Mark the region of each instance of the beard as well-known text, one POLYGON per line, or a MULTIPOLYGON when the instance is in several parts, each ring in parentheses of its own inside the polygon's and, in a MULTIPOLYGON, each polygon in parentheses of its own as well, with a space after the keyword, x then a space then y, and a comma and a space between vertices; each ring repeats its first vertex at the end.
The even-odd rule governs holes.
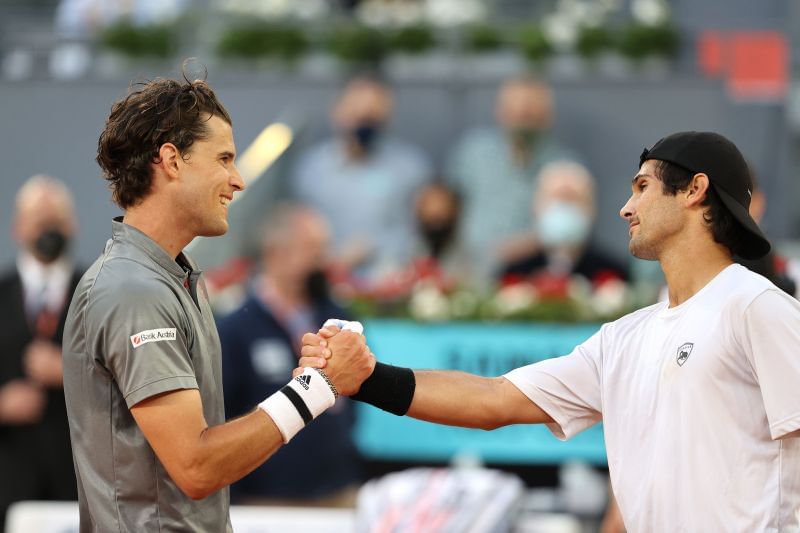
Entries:
POLYGON ((658 252, 655 246, 651 243, 649 243, 639 235, 631 238, 628 245, 629 251, 633 256, 639 259, 652 261, 654 260, 658 260, 658 252))

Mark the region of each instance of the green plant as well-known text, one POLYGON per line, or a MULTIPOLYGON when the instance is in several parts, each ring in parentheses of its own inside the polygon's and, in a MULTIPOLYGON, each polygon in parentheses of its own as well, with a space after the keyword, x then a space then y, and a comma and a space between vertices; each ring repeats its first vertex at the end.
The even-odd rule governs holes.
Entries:
POLYGON ((616 43, 611 30, 603 26, 586 26, 580 29, 576 42, 575 47, 576 52, 583 58, 591 61, 595 59, 603 52, 613 49, 616 43))
POLYGON ((222 57, 228 58, 255 59, 269 57, 276 57, 292 63, 308 49, 309 43, 304 33, 298 27, 269 24, 251 24, 246 26, 233 27, 226 30, 221 37, 217 45, 217 52, 222 57))
POLYGON ((113 24, 106 28, 100 35, 100 44, 104 47, 128 56, 139 58, 145 57, 160 58, 166 58, 174 54, 178 47, 177 28, 173 25, 158 24, 160 25, 139 26, 126 19, 113 24))
POLYGON ((404 27, 392 33, 389 38, 388 43, 389 48, 394 50, 411 54, 420 54, 432 48, 436 45, 436 40, 430 27, 422 25, 404 27))
POLYGON ((464 45, 467 50, 480 53, 494 51, 500 49, 506 44, 498 29, 492 26, 486 25, 476 25, 467 29, 464 36, 464 45))
POLYGON ((330 37, 329 44, 332 53, 344 61, 351 63, 378 64, 383 60, 387 53, 387 43, 384 35, 374 29, 359 25, 342 27, 335 30, 330 37))
POLYGON ((645 58, 654 56, 672 58, 677 54, 680 44, 678 31, 670 22, 652 25, 637 23, 632 24, 623 30, 619 44, 620 52, 634 61, 639 61, 645 58))
POLYGON ((517 33, 516 40, 521 52, 529 61, 536 62, 540 62, 550 57, 553 53, 553 47, 540 26, 536 25, 530 25, 519 29, 517 33))

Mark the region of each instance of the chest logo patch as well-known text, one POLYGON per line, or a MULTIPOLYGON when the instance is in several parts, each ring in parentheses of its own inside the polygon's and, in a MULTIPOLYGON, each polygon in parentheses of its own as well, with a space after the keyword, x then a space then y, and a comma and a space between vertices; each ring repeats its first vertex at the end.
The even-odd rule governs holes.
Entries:
POLYGON ((151 342, 166 341, 173 341, 177 339, 176 328, 162 328, 158 329, 145 330, 130 336, 130 340, 134 349, 151 342))
POLYGON ((680 367, 685 363, 692 351, 694 343, 685 343, 679 347, 677 351, 677 363, 680 367))

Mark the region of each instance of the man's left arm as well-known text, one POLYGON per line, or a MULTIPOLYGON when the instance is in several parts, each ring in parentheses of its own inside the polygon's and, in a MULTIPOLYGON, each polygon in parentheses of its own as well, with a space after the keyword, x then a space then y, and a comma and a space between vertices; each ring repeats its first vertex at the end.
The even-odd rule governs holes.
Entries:
POLYGON ((797 392, 800 379, 800 302, 785 294, 778 289, 765 291, 755 298, 745 311, 741 342, 758 380, 769 424, 771 437, 775 439, 791 437, 800 437, 800 397, 797 392))

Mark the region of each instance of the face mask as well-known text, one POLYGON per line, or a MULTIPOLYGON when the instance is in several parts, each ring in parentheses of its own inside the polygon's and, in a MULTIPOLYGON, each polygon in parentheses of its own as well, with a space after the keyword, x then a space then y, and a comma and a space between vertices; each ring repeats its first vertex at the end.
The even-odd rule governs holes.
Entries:
POLYGON ((428 248, 430 255, 434 258, 440 257, 443 251, 450 242, 452 238, 455 229, 453 224, 449 223, 435 225, 423 225, 420 230, 423 238, 428 248))
POLYGON ((323 270, 319 269, 315 269, 308 274, 305 280, 305 288, 307 297, 313 301, 323 301, 329 299, 329 287, 327 278, 323 270))
POLYGON ((371 152, 375 145, 381 133, 381 124, 374 122, 364 122, 351 131, 351 133, 354 139, 365 152, 371 152))
POLYGON ((591 222, 589 216, 575 204, 566 202, 556 202, 546 209, 537 220, 536 228, 539 239, 546 246, 570 246, 579 245, 585 242, 590 232, 590 226, 591 222))
POLYGON ((36 257, 45 263, 50 263, 59 258, 66 249, 69 243, 69 238, 64 234, 58 230, 52 229, 41 233, 33 243, 33 247, 36 257))
POLYGON ((536 143, 540 136, 540 130, 531 128, 520 128, 516 129, 512 129, 510 133, 513 143, 529 148, 533 146, 536 143))

